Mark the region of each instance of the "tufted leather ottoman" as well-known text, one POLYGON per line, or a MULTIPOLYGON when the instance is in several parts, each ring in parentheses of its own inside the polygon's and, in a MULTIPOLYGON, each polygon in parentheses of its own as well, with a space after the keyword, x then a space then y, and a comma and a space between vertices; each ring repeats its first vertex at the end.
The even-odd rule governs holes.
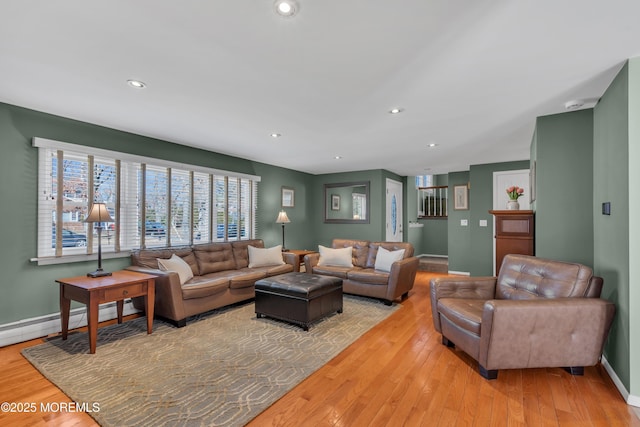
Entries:
POLYGON ((326 276, 296 272, 292 272, 258 280, 255 284, 255 310, 257 317, 267 316, 300 325, 307 332, 311 323, 333 312, 342 313, 343 307, 342 279, 326 276))

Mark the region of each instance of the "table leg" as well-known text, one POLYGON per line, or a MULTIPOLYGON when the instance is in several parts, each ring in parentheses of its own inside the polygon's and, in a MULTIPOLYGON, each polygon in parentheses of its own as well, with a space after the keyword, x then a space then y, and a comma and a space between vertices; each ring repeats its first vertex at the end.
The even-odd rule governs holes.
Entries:
POLYGON ((123 312, 124 300, 119 300, 116 302, 117 308, 117 320, 118 324, 121 324, 123 321, 123 312))
POLYGON ((99 308, 98 297, 92 292, 89 297, 89 302, 87 305, 87 312, 89 336, 90 350, 90 354, 95 354, 96 350, 99 308))
POLYGON ((62 339, 66 341, 68 334, 68 328, 70 312, 70 306, 71 300, 65 297, 65 285, 60 283, 60 301, 61 323, 61 327, 62 339))
POLYGON ((155 281, 152 279, 147 281, 147 294, 145 297, 145 308, 147 319, 147 328, 148 334, 152 334, 152 329, 154 316, 155 294, 155 281))

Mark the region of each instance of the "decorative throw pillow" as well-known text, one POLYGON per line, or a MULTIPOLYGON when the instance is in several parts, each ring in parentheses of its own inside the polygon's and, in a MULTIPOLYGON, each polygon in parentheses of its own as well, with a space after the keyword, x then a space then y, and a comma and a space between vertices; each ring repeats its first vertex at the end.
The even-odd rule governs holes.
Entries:
POLYGON ((325 247, 319 244, 319 251, 320 255, 318 265, 323 266, 352 267, 353 267, 352 260, 352 247, 340 248, 336 249, 325 247))
POLYGON ((271 248, 259 248, 248 245, 248 255, 249 261, 248 268, 257 267, 272 266, 285 264, 282 254, 282 246, 278 245, 271 248))
POLYGON ((157 259, 159 269, 163 271, 171 271, 176 272, 179 276, 181 285, 192 278, 193 278, 193 272, 189 264, 184 261, 179 255, 173 254, 171 258, 167 259, 157 259))
POLYGON ((405 250, 403 249, 398 250, 394 251, 390 251, 380 246, 377 253, 375 262, 374 269, 387 272, 390 272, 392 264, 397 261, 402 260, 404 255, 405 250))

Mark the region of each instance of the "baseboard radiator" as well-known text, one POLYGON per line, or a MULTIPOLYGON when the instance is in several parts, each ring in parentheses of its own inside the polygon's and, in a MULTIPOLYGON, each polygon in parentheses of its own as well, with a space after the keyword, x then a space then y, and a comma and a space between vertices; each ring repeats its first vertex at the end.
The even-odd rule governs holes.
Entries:
MULTIPOLYGON (((2 325, 0 325, 0 347, 47 336, 53 334, 60 333, 61 327, 60 313, 53 313, 53 314, 22 320, 2 325)), ((87 325, 87 314, 86 307, 82 307, 71 310, 69 322, 69 330, 85 326, 87 325)), ((117 318, 116 302, 104 304, 99 306, 99 322, 117 318)), ((133 314, 140 311, 133 307, 131 300, 125 300, 123 315, 133 314)))

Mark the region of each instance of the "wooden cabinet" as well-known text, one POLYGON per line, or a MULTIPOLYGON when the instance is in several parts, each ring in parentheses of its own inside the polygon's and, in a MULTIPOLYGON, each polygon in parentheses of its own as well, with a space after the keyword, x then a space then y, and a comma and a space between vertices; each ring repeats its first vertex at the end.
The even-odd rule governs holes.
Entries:
POLYGON ((534 255, 534 215, 532 210, 491 210, 488 212, 495 216, 495 248, 496 275, 498 275, 504 256, 508 254, 515 254, 534 255))

